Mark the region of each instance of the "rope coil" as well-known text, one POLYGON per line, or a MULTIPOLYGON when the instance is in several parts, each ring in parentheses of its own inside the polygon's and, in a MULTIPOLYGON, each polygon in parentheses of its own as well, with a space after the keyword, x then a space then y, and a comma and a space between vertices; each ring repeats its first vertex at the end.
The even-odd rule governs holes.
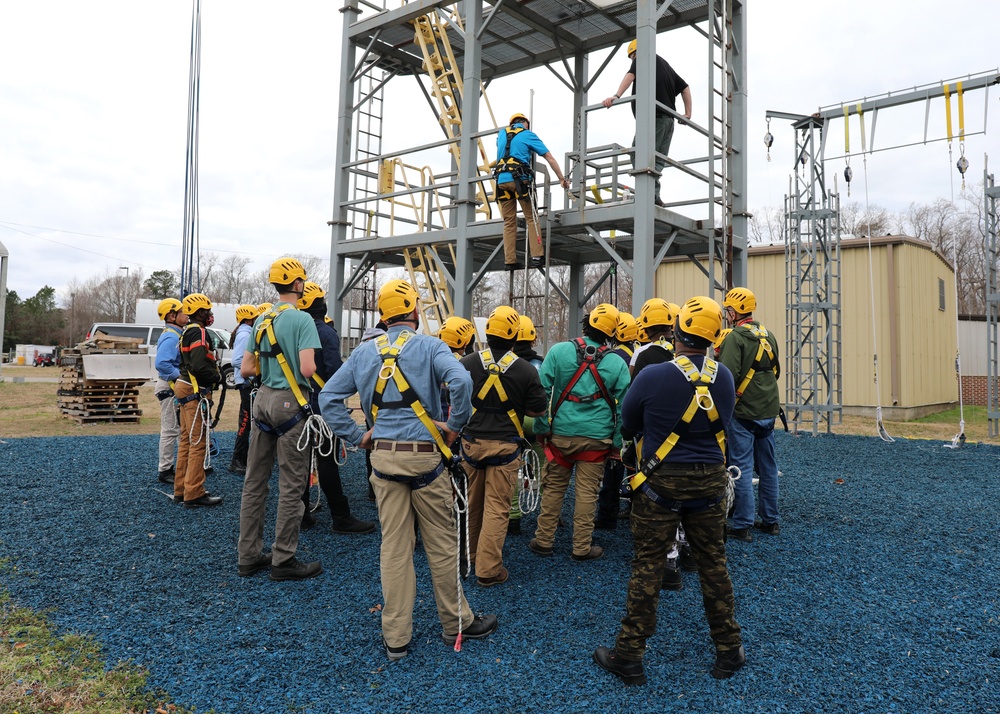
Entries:
POLYGON ((518 506, 523 514, 532 513, 538 508, 540 500, 540 461, 537 453, 532 448, 525 448, 522 457, 522 462, 518 476, 521 487, 518 494, 518 506))
POLYGON ((329 457, 334 452, 335 438, 329 426, 319 414, 311 414, 306 420, 296 444, 297 450, 302 451, 310 448, 310 464, 308 488, 316 486, 317 490, 315 501, 310 497, 309 508, 311 513, 319 508, 321 501, 321 492, 318 479, 318 457, 329 457))

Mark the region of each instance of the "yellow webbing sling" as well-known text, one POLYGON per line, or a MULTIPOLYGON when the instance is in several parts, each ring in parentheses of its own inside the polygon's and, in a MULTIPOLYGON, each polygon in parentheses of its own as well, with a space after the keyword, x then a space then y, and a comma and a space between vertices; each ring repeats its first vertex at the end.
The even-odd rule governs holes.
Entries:
POLYGON ((260 358, 262 354, 276 359, 289 386, 301 408, 308 408, 309 403, 303 394, 302 390, 295 377, 276 338, 273 326, 273 322, 279 314, 289 309, 296 309, 289 303, 282 303, 273 307, 266 313, 255 334, 255 355, 257 362, 257 374, 260 375, 260 358), (266 333, 270 346, 270 351, 261 353, 261 340, 266 333))
POLYGON ((776 379, 778 374, 777 367, 774 363, 774 357, 772 348, 769 341, 767 340, 768 334, 767 330, 763 326, 741 325, 753 334, 759 341, 758 349, 754 360, 746 374, 736 389, 736 399, 738 403, 743 393, 750 384, 756 372, 763 364, 763 355, 767 355, 776 379))
POLYGON ((624 343, 619 343, 616 349, 619 349, 623 351, 631 358, 634 354, 634 347, 628 345, 624 343))
MULTIPOLYGON (((680 419, 674 426, 673 430, 656 451, 630 480, 631 489, 636 490, 648 479, 644 472, 649 472, 656 468, 671 451, 685 432, 699 409, 705 410, 723 456, 725 458, 725 432, 720 416, 709 391, 709 387, 716 379, 718 372, 718 363, 706 356, 701 372, 687 356, 680 356, 671 361, 694 387, 694 393, 688 407, 680 419)), ((641 440, 637 450, 641 457, 641 440)))
MULTIPOLYGON (((494 361, 490 349, 480 351, 480 359, 484 368, 488 372, 488 377, 484 385, 475 397, 481 403, 491 391, 495 391, 501 402, 501 406, 509 406, 506 412, 515 427, 520 438, 524 439, 523 428, 515 410, 501 382, 500 378, 519 357, 509 350, 498 362, 494 361)), ((477 409, 473 407, 473 415, 477 409)))
POLYGON ((381 406, 385 388, 391 378, 400 393, 403 401, 408 403, 411 408, 433 438, 446 461, 450 463, 453 457, 452 451, 445 442, 439 429, 420 401, 418 395, 409 384, 397 363, 397 358, 408 341, 415 333, 404 329, 390 346, 387 334, 379 335, 375 340, 376 346, 383 364, 379 371, 371 406, 371 416, 374 424, 381 406))

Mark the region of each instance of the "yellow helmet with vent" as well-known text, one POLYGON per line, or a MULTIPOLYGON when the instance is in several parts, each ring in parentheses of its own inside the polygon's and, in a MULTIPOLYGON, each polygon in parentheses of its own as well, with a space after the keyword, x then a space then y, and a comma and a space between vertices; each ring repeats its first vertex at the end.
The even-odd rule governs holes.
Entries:
POLYGON ((456 350, 465 348, 472 340, 475 336, 475 328, 472 322, 464 318, 456 316, 453 316, 446 319, 439 331, 437 336, 452 349, 456 350))
POLYGON ((697 349, 706 348, 717 340, 721 334, 723 322, 722 309, 716 301, 706 296, 695 296, 686 301, 681 308, 677 323, 675 327, 675 339, 690 347, 697 349))
POLYGON ((182 302, 174 298, 166 298, 159 303, 157 307, 157 313, 160 320, 165 320, 168 315, 172 312, 176 312, 182 310, 182 302))
POLYGON ((751 314, 756 310, 757 304, 754 293, 744 287, 737 287, 730 290, 725 297, 724 304, 725 307, 734 309, 737 313, 744 314, 751 314))
POLYGON ((317 284, 311 281, 307 281, 304 286, 302 295, 297 301, 297 305, 298 309, 303 310, 307 309, 312 306, 317 299, 325 298, 326 292, 317 284))
POLYGON ((518 332, 517 341, 534 341, 537 337, 537 333, 532 320, 527 315, 521 315, 518 332))
POLYGON ((495 336, 504 339, 516 339, 519 332, 521 318, 518 312, 509 306, 501 305, 492 311, 488 318, 485 331, 487 335, 495 336))
POLYGON ((378 292, 377 307, 382 320, 386 320, 411 313, 417 308, 418 294, 408 281, 399 279, 387 281, 378 292))
POLYGON ((618 341, 623 343, 636 341, 638 330, 636 318, 629 313, 624 312, 620 312, 618 324, 616 328, 616 337, 618 341))
POLYGON ((609 337, 614 335, 618 325, 619 313, 618 309, 612 305, 607 303, 601 303, 594 308, 590 313, 588 319, 588 323, 593 327, 609 337))
POLYGON ((242 322, 245 320, 254 320, 260 315, 260 311, 257 306, 249 304, 243 304, 237 308, 235 313, 238 322, 242 322))
POLYGON ((288 285, 299 279, 305 281, 307 277, 305 269, 297 259, 290 257, 284 257, 272 263, 269 273, 269 282, 273 284, 282 285, 288 285))
POLYGON ((192 293, 185 297, 182 303, 183 312, 188 315, 192 315, 200 309, 205 309, 212 310, 213 304, 206 295, 199 293, 192 293))

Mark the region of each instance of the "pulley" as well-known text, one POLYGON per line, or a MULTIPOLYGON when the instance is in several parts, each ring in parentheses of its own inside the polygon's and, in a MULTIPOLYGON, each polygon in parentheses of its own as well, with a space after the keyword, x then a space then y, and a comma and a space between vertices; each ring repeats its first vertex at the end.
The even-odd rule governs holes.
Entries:
POLYGON ((958 170, 962 177, 962 190, 964 191, 966 187, 965 184, 965 174, 969 167, 969 163, 968 159, 964 155, 964 144, 962 147, 963 154, 960 157, 956 164, 958 170))
POLYGON ((850 185, 853 178, 853 170, 849 164, 845 166, 844 173, 844 178, 847 184, 847 188, 848 196, 850 196, 850 185))
POLYGON ((767 120, 767 130, 764 136, 764 142, 767 149, 767 161, 770 162, 771 160, 770 153, 770 149, 773 143, 774 138, 769 130, 770 122, 770 117, 767 120))

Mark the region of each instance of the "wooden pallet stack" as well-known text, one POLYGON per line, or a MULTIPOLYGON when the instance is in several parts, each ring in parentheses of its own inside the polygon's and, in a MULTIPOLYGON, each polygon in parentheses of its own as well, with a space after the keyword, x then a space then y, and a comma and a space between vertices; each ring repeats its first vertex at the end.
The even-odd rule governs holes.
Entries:
POLYGON ((139 388, 146 380, 136 379, 86 379, 83 356, 88 355, 138 355, 147 353, 147 347, 139 347, 140 339, 107 336, 99 332, 93 338, 72 348, 63 350, 59 362, 62 368, 58 392, 58 405, 62 414, 80 424, 104 422, 138 423, 143 413, 139 405, 139 388))

